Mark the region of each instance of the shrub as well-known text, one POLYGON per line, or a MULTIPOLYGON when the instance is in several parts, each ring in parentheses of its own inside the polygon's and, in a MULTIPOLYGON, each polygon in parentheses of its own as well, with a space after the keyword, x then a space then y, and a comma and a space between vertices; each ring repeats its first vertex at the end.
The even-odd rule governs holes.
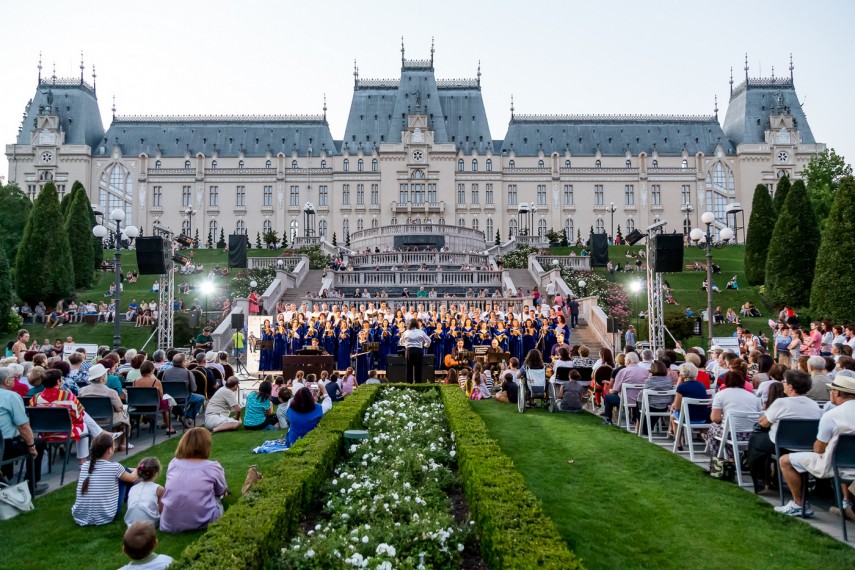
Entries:
POLYGON ((752 210, 747 231, 744 263, 746 279, 750 285, 762 285, 765 281, 765 271, 769 246, 771 241, 776 219, 773 207, 772 199, 765 185, 759 183, 755 189, 752 204, 752 210))
POLYGON ((303 246, 285 253, 288 255, 305 255, 309 258, 310 268, 314 270, 319 269, 323 269, 327 267, 329 262, 329 257, 323 250, 320 245, 314 245, 312 246, 303 246))
POLYGON ((333 469, 341 453, 344 430, 361 427, 363 415, 376 396, 378 386, 363 386, 325 415, 318 426, 286 452, 282 453, 282 459, 264 479, 253 487, 249 494, 234 505, 197 540, 185 549, 180 558, 171 565, 172 569, 237 569, 265 568, 267 560, 277 554, 283 538, 294 534, 304 513, 312 507, 320 495, 322 487, 333 469))
POLYGON ((455 438, 458 464, 471 519, 475 521, 475 531, 480 540, 482 557, 487 566, 493 570, 530 568, 571 570, 583 568, 582 561, 570 552, 551 519, 544 514, 537 498, 528 490, 524 479, 498 445, 488 434, 483 420, 473 411, 464 393, 456 386, 442 386, 440 390, 452 433, 455 438))
POLYGON ((816 260, 816 271, 811 294, 811 308, 818 317, 831 319, 835 322, 844 323, 855 323, 855 293, 849 285, 855 281, 855 267, 852 263, 851 257, 855 244, 855 179, 847 177, 841 181, 827 219, 827 225, 816 260))
POLYGON ((598 296, 598 304, 608 316, 617 319, 619 328, 624 330, 631 320, 633 311, 631 302, 623 287, 610 281, 604 275, 591 271, 582 271, 564 267, 561 271, 561 276, 571 289, 576 288, 579 281, 583 279, 586 283, 583 296, 598 296))
POLYGON ((538 250, 530 246, 525 245, 519 246, 502 257, 504 269, 523 269, 528 268, 528 258, 530 254, 537 253, 538 250))
POLYGON ((7 293, 12 292, 12 284, 10 270, 5 250, 0 246, 0 291, 9 292, 0 296, 0 331, 12 331, 17 330, 17 327, 12 327, 12 315, 18 315, 11 310, 12 304, 12 295, 7 293))

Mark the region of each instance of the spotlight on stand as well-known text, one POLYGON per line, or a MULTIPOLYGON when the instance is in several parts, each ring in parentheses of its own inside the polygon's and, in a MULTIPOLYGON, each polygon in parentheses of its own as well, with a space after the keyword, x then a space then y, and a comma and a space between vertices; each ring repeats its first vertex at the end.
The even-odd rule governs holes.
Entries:
POLYGON ((638 229, 634 229, 633 231, 628 234, 625 238, 627 244, 632 246, 639 242, 639 241, 645 237, 645 234, 641 233, 638 229))
POLYGON ((183 234, 181 234, 173 239, 174 241, 185 248, 189 247, 193 244, 193 240, 189 237, 183 234))

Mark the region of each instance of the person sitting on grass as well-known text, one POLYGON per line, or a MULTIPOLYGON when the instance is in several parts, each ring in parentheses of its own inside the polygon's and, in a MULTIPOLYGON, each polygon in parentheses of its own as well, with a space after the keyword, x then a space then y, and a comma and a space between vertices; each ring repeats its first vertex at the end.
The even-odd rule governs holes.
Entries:
POLYGON ((737 279, 737 275, 733 275, 733 277, 728 281, 726 285, 726 289, 730 289, 737 290, 739 289, 737 279))
MULTIPOLYGON (((342 401, 344 398, 341 387, 341 381, 337 372, 334 372, 330 378, 329 381, 324 384, 322 379, 320 383, 325 386, 326 391, 333 403, 342 401)), ((323 379, 323 371, 322 373, 322 377, 323 379)))
POLYGON ((241 408, 237 398, 239 387, 239 380, 236 376, 232 376, 226 381, 225 385, 217 390, 207 403, 205 414, 205 427, 214 433, 226 431, 234 431, 241 425, 240 414, 241 408))
POLYGON ((212 441, 211 433, 203 427, 190 428, 183 435, 167 468, 165 491, 161 500, 163 506, 161 514, 160 528, 163 532, 172 533, 206 529, 208 525, 222 516, 223 510, 221 500, 228 492, 224 470, 218 462, 210 460, 212 441))
POLYGON ((278 398, 280 402, 277 408, 276 413, 279 423, 280 429, 287 430, 289 429, 289 425, 286 414, 293 396, 291 389, 283 386, 278 391, 278 398))
POLYGON ((264 381, 260 384, 257 392, 251 392, 247 397, 246 406, 244 414, 244 427, 248 430, 270 430, 279 429, 278 420, 273 410, 273 405, 270 398, 272 393, 272 385, 270 381, 264 381))
POLYGON ((81 475, 77 483, 76 499, 71 511, 74 521, 81 526, 109 524, 119 515, 127 494, 127 486, 136 482, 138 478, 136 469, 130 471, 120 464, 110 461, 114 453, 114 442, 112 434, 104 432, 95 437, 90 450, 90 459, 81 466, 81 475))
POLYGON ((155 457, 147 457, 142 460, 136 469, 140 481, 130 489, 128 496, 128 505, 124 520, 128 527, 141 520, 155 525, 159 524, 162 507, 161 500, 165 491, 163 487, 155 482, 161 470, 161 462, 155 457))
POLYGON ((289 423, 289 429, 286 439, 286 446, 291 446, 317 426, 324 414, 332 408, 332 402, 323 385, 318 385, 317 397, 322 402, 318 404, 312 390, 306 387, 300 388, 294 395, 286 413, 286 417, 289 423))
POLYGON ((725 315, 725 322, 728 324, 734 324, 739 325, 741 324, 741 320, 732 307, 729 307, 725 315))
POLYGON ((503 379, 501 390, 496 396, 496 401, 507 403, 514 403, 518 401, 519 391, 519 385, 516 383, 513 372, 505 372, 502 378, 503 379))
POLYGON ((583 405, 587 398, 591 386, 581 383, 581 375, 578 370, 572 369, 569 372, 569 380, 565 382, 561 382, 557 395, 558 400, 557 404, 560 411, 579 412, 583 410, 583 405))

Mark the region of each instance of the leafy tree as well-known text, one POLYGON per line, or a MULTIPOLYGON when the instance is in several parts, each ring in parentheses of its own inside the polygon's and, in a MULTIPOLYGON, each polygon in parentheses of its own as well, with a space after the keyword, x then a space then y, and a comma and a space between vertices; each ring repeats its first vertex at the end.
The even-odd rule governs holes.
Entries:
POLYGON ((0 183, 0 246, 4 249, 10 265, 14 265, 17 253, 24 229, 23 221, 27 219, 32 208, 32 203, 27 195, 14 183, 4 185, 0 183))
MULTIPOLYGON (((0 246, 0 291, 8 292, 12 292, 12 282, 9 264, 4 249, 0 246)), ((12 301, 12 294, 4 294, 0 296, 0 331, 8 330, 12 301)))
POLYGON ((260 249, 262 246, 261 240, 261 236, 260 232, 257 232, 256 243, 256 247, 260 249))
POLYGON ((56 188, 53 182, 49 182, 44 185, 35 201, 26 224, 16 262, 15 276, 17 293, 24 300, 32 304, 41 301, 52 303, 70 294, 74 288, 74 274, 68 237, 61 224, 57 223, 61 218, 56 188))
POLYGON ((276 231, 271 230, 265 233, 264 238, 264 242, 270 247, 276 248, 279 239, 276 231))
POLYGON ((849 284, 855 282, 855 266, 851 259, 851 253, 855 247, 855 180, 850 176, 841 180, 828 216, 827 230, 824 235, 817 255, 815 277, 812 285, 811 300, 812 312, 821 318, 827 318, 838 323, 848 323, 855 322, 855 292, 849 284))
POLYGON ((765 184, 758 184, 755 188, 752 204, 752 211, 749 221, 746 238, 745 261, 745 272, 747 281, 751 285, 761 285, 765 283, 767 256, 776 220, 774 211, 772 198, 765 184))
POLYGON ((776 217, 780 215, 787 196, 791 188, 791 182, 787 176, 782 176, 777 183, 773 200, 774 210, 776 217))
POLYGON ((768 295, 777 305, 808 306, 820 236, 819 229, 808 199, 804 181, 798 180, 791 186, 777 219, 768 250, 765 281, 768 295))
POLYGON ((562 240, 562 235, 550 228, 546 235, 548 242, 550 246, 558 246, 562 240))
POLYGON ((495 239, 494 241, 495 245, 501 245, 501 240, 500 231, 498 228, 496 231, 495 239))
POLYGON ((337 246, 337 237, 335 231, 332 236, 332 239, 331 243, 333 246, 337 246))
POLYGON ((217 242, 217 248, 223 249, 226 248, 226 243, 224 233, 224 229, 221 228, 219 239, 217 242))
POLYGON ((81 184, 72 194, 73 198, 68 208, 64 226, 64 230, 67 236, 69 244, 83 244, 83 247, 75 247, 71 261, 74 274, 74 286, 78 289, 83 289, 91 286, 95 278, 95 268, 93 260, 94 253, 93 248, 88 245, 92 243, 93 234, 90 214, 91 206, 84 188, 81 184))
POLYGON ((847 164, 843 156, 839 155, 832 149, 827 149, 813 157, 802 172, 806 184, 809 198, 821 230, 824 232, 826 222, 840 182, 845 177, 853 175, 851 165, 847 164))

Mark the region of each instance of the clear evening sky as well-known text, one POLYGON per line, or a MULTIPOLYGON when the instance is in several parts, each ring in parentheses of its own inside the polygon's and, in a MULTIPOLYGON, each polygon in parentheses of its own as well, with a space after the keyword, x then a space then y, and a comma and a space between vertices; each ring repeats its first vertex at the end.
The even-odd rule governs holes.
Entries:
MULTIPOLYGON (((3 86, 0 90, 0 143, 14 143, 25 104, 35 93, 39 52, 43 53, 43 76, 71 77, 80 77, 80 52, 84 51, 85 79, 90 83, 93 63, 97 71, 97 91, 105 128, 109 126, 113 95, 120 114, 321 114, 325 92, 332 137, 342 139, 352 94, 354 58, 362 78, 399 78, 402 34, 408 59, 428 58, 433 35, 437 78, 474 78, 480 59, 483 93, 493 138, 500 139, 506 132, 512 93, 517 113, 712 114, 716 94, 722 122, 728 104, 730 67, 737 85, 744 77, 744 53, 748 52, 750 77, 788 75, 789 55, 793 53, 796 88, 815 137, 855 162, 852 109, 855 3, 843 1, 793 1, 645 2, 603 1, 542 3, 498 0, 486 2, 388 0, 375 2, 167 1, 13 2, 0 0, 4 47, 0 52, 3 86)), ((7 176, 8 161, 0 159, 0 176, 7 176)))

